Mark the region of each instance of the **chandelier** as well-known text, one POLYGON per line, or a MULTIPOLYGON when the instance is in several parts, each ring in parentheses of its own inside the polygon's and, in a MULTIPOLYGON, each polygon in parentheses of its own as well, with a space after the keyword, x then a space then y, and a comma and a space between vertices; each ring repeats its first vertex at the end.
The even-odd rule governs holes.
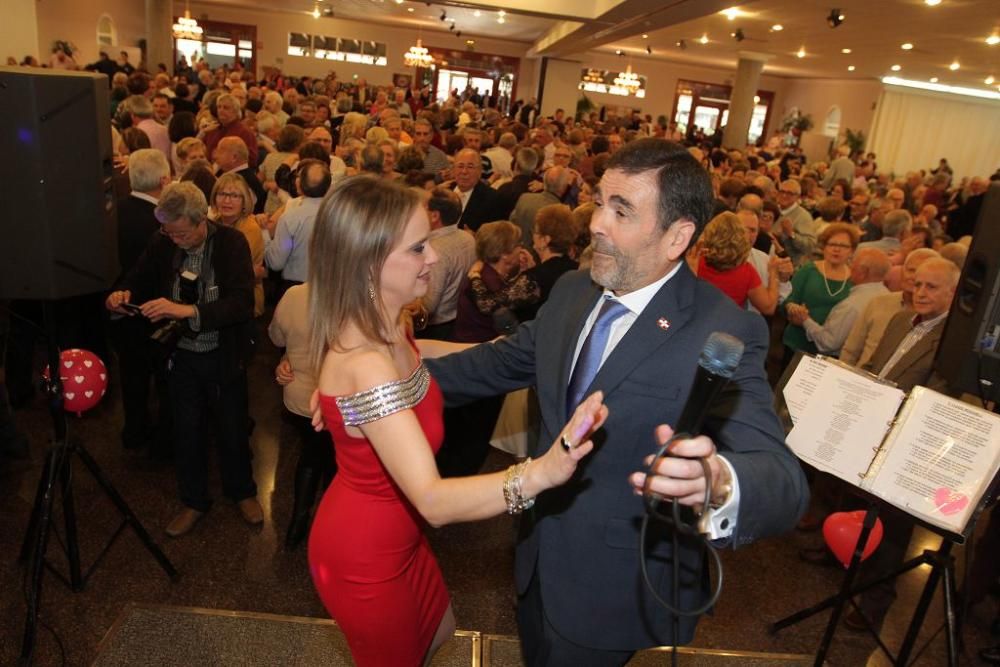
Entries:
POLYGON ((428 67, 434 63, 434 58, 429 53, 427 48, 422 46, 421 39, 418 38, 416 45, 410 47, 409 51, 404 54, 404 62, 407 67, 420 67, 424 68, 428 67))
POLYGON ((641 83, 637 74, 632 72, 630 63, 627 67, 625 72, 620 72, 618 76, 614 79, 614 84, 619 87, 626 89, 631 93, 633 93, 641 87, 641 83))
POLYGON ((203 28, 198 25, 197 21, 190 16, 190 11, 186 8, 184 17, 179 17, 177 23, 173 24, 173 36, 177 39, 202 40, 203 28))

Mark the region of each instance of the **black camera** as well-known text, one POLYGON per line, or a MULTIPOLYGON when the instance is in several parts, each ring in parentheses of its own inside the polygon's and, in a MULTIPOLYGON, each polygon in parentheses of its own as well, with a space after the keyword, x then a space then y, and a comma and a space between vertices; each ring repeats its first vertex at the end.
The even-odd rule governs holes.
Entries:
MULTIPOLYGON (((182 337, 188 337, 192 338, 196 335, 188 326, 186 320, 170 320, 150 334, 151 339, 171 350, 176 347, 182 337)), ((198 304, 199 294, 198 275, 188 270, 179 273, 179 303, 190 305, 198 304)))

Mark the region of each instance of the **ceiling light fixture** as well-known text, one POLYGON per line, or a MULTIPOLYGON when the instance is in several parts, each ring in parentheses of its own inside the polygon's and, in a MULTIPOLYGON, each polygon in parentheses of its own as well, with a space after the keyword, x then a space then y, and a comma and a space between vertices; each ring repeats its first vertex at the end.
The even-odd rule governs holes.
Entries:
POLYGON ((994 83, 995 79, 993 75, 991 75, 985 78, 983 82, 987 85, 991 85, 994 83))
POLYGON ((893 65, 892 65, 890 69, 895 72, 897 72, 901 70, 901 66, 897 64, 893 65))
POLYGON ((852 53, 852 49, 848 48, 842 48, 841 51, 842 54, 850 54, 852 53))
POLYGON ((920 89, 989 99, 1000 100, 1000 92, 942 84, 933 83, 927 83, 920 81, 902 79, 898 77, 888 76, 881 79, 883 83, 893 85, 916 88, 920 89))
POLYGON ((903 43, 900 48, 907 51, 913 49, 914 47, 912 43, 903 43))
POLYGON ((738 28, 733 32, 731 33, 731 37, 733 37, 737 42, 741 42, 745 39, 745 35, 742 30, 738 28))
POLYGON ((955 61, 949 65, 949 69, 952 71, 956 71, 960 69, 960 64, 957 60, 955 61))
POLYGON ((622 49, 616 49, 614 53, 618 56, 623 56, 624 54, 622 49))
POLYGON ((802 46, 796 53, 795 55, 800 59, 805 57, 806 56, 806 52, 804 46, 802 46))
POLYGON ((506 12, 503 10, 499 10, 498 13, 497 23, 503 24, 506 22, 505 15, 506 17, 506 12))
POLYGON ((741 10, 736 7, 731 7, 721 11, 720 13, 726 16, 728 20, 732 21, 741 16, 742 14, 741 10))
POLYGON ((709 39, 706 32, 698 39, 699 43, 703 44, 707 44, 709 41, 709 39))
POLYGON ((936 83, 939 81, 938 77, 932 77, 928 80, 932 83, 936 83))
POLYGON ((321 15, 318 4, 316 4, 313 9, 311 13, 314 19, 318 19, 321 15))
POLYGON ((412 13, 416 10, 412 7, 408 7, 407 10, 408 12, 412 13))
POLYGON ((676 42, 676 46, 682 50, 686 50, 687 46, 685 39, 681 39, 676 42))
POLYGON ((826 19, 828 26, 832 29, 839 27, 845 19, 845 15, 838 9, 835 8, 831 10, 826 19))
POLYGON ((1000 34, 994 33, 985 39, 986 44, 992 46, 1000 44, 1000 34))
POLYGON ((936 6, 940 4, 942 0, 924 0, 926 5, 929 6, 936 6))
POLYGON ((203 28, 199 26, 196 20, 191 18, 189 8, 186 3, 184 16, 178 18, 178 22, 172 25, 173 35, 176 39, 186 39, 200 41, 203 35, 203 28))
POLYGON ((631 70, 631 66, 630 63, 627 67, 625 72, 621 72, 614 80, 614 84, 619 87, 626 89, 630 94, 633 93, 639 89, 641 85, 638 75, 631 70))
POLYGON ((644 33, 641 35, 642 39, 648 39, 649 37, 650 36, 646 33, 644 33))
POLYGON ((783 30, 783 25, 781 24, 773 24, 770 29, 775 32, 779 32, 783 30))
POLYGON ((404 3, 406 1, 404 0, 395 0, 396 4, 398 4, 400 5, 404 3))
POLYGON ((434 58, 429 53, 427 48, 422 46, 421 38, 417 38, 416 45, 410 47, 408 51, 404 54, 404 62, 407 67, 427 68, 434 63, 434 58))
POLYGON ((474 17, 478 17, 477 18, 481 16, 481 11, 477 9, 473 13, 474 17))
POLYGON ((856 69, 854 65, 849 65, 847 69, 851 72, 855 71, 855 69, 856 69))

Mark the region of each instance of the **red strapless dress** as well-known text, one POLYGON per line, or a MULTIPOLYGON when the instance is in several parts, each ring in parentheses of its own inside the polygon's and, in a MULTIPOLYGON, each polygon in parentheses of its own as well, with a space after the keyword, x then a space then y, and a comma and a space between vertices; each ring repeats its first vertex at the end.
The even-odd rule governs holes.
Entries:
MULTIPOLYGON (((440 571, 423 531, 425 522, 390 477, 368 439, 348 436, 346 426, 366 423, 403 409, 413 409, 435 454, 443 439, 443 399, 439 388, 421 362, 410 377, 346 397, 319 396, 324 420, 336 443, 337 474, 322 499, 312 525, 308 548, 310 571, 321 601, 346 635, 356 665, 420 666, 449 603, 448 594, 440 571)), ((419 446, 400 442, 397 446, 419 446)))

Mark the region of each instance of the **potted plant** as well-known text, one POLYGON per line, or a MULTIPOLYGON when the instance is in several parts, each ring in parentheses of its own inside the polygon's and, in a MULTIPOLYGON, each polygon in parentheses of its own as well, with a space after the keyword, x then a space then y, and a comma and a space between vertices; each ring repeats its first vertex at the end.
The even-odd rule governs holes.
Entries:
POLYGON ((584 94, 582 92, 577 102, 575 117, 577 121, 584 119, 588 114, 596 109, 597 105, 588 97, 584 94))

